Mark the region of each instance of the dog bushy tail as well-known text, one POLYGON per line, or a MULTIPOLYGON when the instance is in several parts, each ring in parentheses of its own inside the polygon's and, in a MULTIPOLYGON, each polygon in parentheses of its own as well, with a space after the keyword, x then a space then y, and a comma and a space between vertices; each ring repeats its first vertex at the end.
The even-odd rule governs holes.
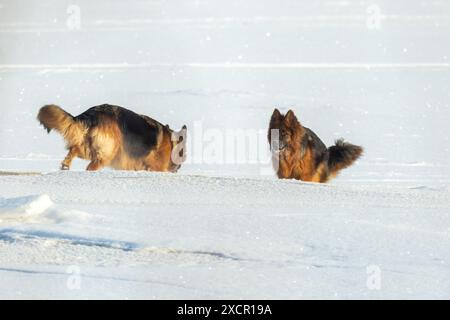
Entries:
POLYGON ((329 171, 331 176, 336 176, 340 170, 344 169, 352 165, 363 153, 363 149, 362 147, 345 142, 343 139, 340 139, 335 142, 335 145, 328 148, 329 154, 328 165, 329 171))
POLYGON ((68 146, 77 145, 80 143, 83 137, 83 129, 80 123, 77 122, 73 116, 64 110, 60 107, 56 105, 46 105, 40 109, 37 117, 39 121, 49 133, 53 130, 57 131, 62 135, 68 146))

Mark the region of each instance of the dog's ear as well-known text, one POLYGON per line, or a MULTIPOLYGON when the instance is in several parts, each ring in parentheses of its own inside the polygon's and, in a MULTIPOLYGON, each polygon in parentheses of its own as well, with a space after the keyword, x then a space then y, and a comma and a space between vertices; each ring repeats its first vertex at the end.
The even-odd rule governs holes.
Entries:
POLYGON ((298 123, 298 119, 297 118, 292 110, 290 110, 286 113, 285 118, 285 122, 289 124, 296 124, 298 123))
POLYGON ((183 125, 182 129, 178 132, 179 138, 178 142, 183 142, 184 140, 185 135, 186 137, 187 131, 187 126, 185 125, 183 125))
POLYGON ((270 124, 270 128, 278 127, 281 122, 283 117, 279 110, 275 108, 271 117, 270 124))
POLYGON ((272 120, 276 120, 281 118, 282 116, 280 112, 277 108, 275 108, 272 115, 272 120))
POLYGON ((269 143, 271 143, 272 135, 272 130, 277 130, 279 129, 282 122, 282 119, 283 117, 279 110, 275 108, 271 117, 270 123, 269 124, 268 135, 268 139, 269 143))

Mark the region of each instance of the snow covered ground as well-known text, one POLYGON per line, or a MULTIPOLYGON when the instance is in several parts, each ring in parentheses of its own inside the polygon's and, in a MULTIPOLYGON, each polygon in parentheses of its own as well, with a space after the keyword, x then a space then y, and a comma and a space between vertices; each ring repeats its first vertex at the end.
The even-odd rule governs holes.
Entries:
POLYGON ((450 289, 448 259, 450 188, 400 187, 390 185, 360 186, 318 185, 288 181, 164 174, 102 172, 94 174, 79 172, 75 173, 53 173, 42 176, 3 177, 1 182, 9 187, 2 191, 0 240, 2 287, 2 297, 95 298, 324 298, 447 298, 450 289), (379 268, 379 287, 370 287, 373 267, 379 268), (80 274, 79 286, 71 287, 74 274, 80 274), (39 196, 23 198, 23 194, 39 196))
POLYGON ((450 298, 450 156, 448 124, 450 120, 450 5, 448 1, 391 0, 360 1, 232 0, 112 1, 0 0, 0 298, 214 298, 293 299, 316 298, 450 298), (303 123, 314 130, 328 145, 341 136, 366 148, 365 157, 327 185, 278 180, 272 175, 262 174, 261 167, 250 163, 227 165, 192 161, 204 155, 195 146, 189 151, 190 161, 176 174, 167 174, 105 171, 91 174, 82 171, 87 163, 77 160, 72 172, 56 171, 64 155, 63 143, 57 134, 47 135, 35 119, 38 107, 53 102, 76 114, 94 105, 106 102, 121 105, 149 115, 177 129, 186 123, 192 140, 208 143, 208 133, 244 129, 265 131, 273 108, 294 109, 303 123))

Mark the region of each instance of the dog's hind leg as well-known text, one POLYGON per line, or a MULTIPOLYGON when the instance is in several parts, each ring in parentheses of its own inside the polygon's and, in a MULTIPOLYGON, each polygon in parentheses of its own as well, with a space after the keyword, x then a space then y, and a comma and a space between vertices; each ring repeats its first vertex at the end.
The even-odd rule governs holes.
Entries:
MULTIPOLYGON (((90 151, 91 157, 91 161, 86 170, 89 171, 95 171, 100 170, 111 162, 110 159, 111 159, 113 154, 111 151, 111 149, 105 148, 100 147, 97 143, 93 143, 91 146, 94 148, 90 151)), ((106 141, 108 140, 103 140, 106 141)))
POLYGON ((121 136, 120 135, 120 130, 115 122, 105 122, 101 125, 91 130, 89 134, 89 140, 90 158, 91 162, 86 169, 89 171, 94 171, 99 170, 106 166, 109 166, 116 157, 120 147, 121 136))
POLYGON ((314 175, 311 180, 313 182, 319 183, 323 183, 327 182, 330 178, 330 175, 327 164, 326 162, 323 162, 319 164, 316 170, 314 175))
POLYGON ((67 155, 61 164, 61 170, 70 170, 70 169, 73 159, 79 155, 79 151, 78 147, 70 147, 69 151, 67 155))
POLYGON ((103 161, 99 160, 94 160, 92 161, 91 161, 86 170, 89 171, 97 171, 102 169, 105 165, 103 161))

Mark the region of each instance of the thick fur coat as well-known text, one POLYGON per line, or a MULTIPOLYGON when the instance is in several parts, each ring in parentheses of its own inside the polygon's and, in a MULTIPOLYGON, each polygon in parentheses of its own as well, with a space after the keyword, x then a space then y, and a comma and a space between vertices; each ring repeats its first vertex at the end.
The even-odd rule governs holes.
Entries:
POLYGON ((69 152, 61 165, 61 169, 68 170, 76 157, 91 161, 86 170, 99 170, 106 166, 121 170, 142 170, 168 172, 176 172, 185 160, 186 126, 179 132, 175 132, 166 126, 144 115, 140 115, 122 107, 105 104, 94 107, 75 117, 56 105, 47 105, 41 108, 38 115, 38 119, 48 132, 56 129, 63 137, 69 152))
POLYGON ((281 114, 279 110, 275 109, 272 115, 269 127, 268 138, 271 145, 273 165, 279 178, 284 179, 295 179, 304 181, 319 182, 326 182, 333 178, 343 169, 353 164, 363 154, 363 148, 346 142, 342 139, 336 141, 335 145, 328 148, 312 130, 301 125, 293 111, 289 110, 285 115, 281 114))

